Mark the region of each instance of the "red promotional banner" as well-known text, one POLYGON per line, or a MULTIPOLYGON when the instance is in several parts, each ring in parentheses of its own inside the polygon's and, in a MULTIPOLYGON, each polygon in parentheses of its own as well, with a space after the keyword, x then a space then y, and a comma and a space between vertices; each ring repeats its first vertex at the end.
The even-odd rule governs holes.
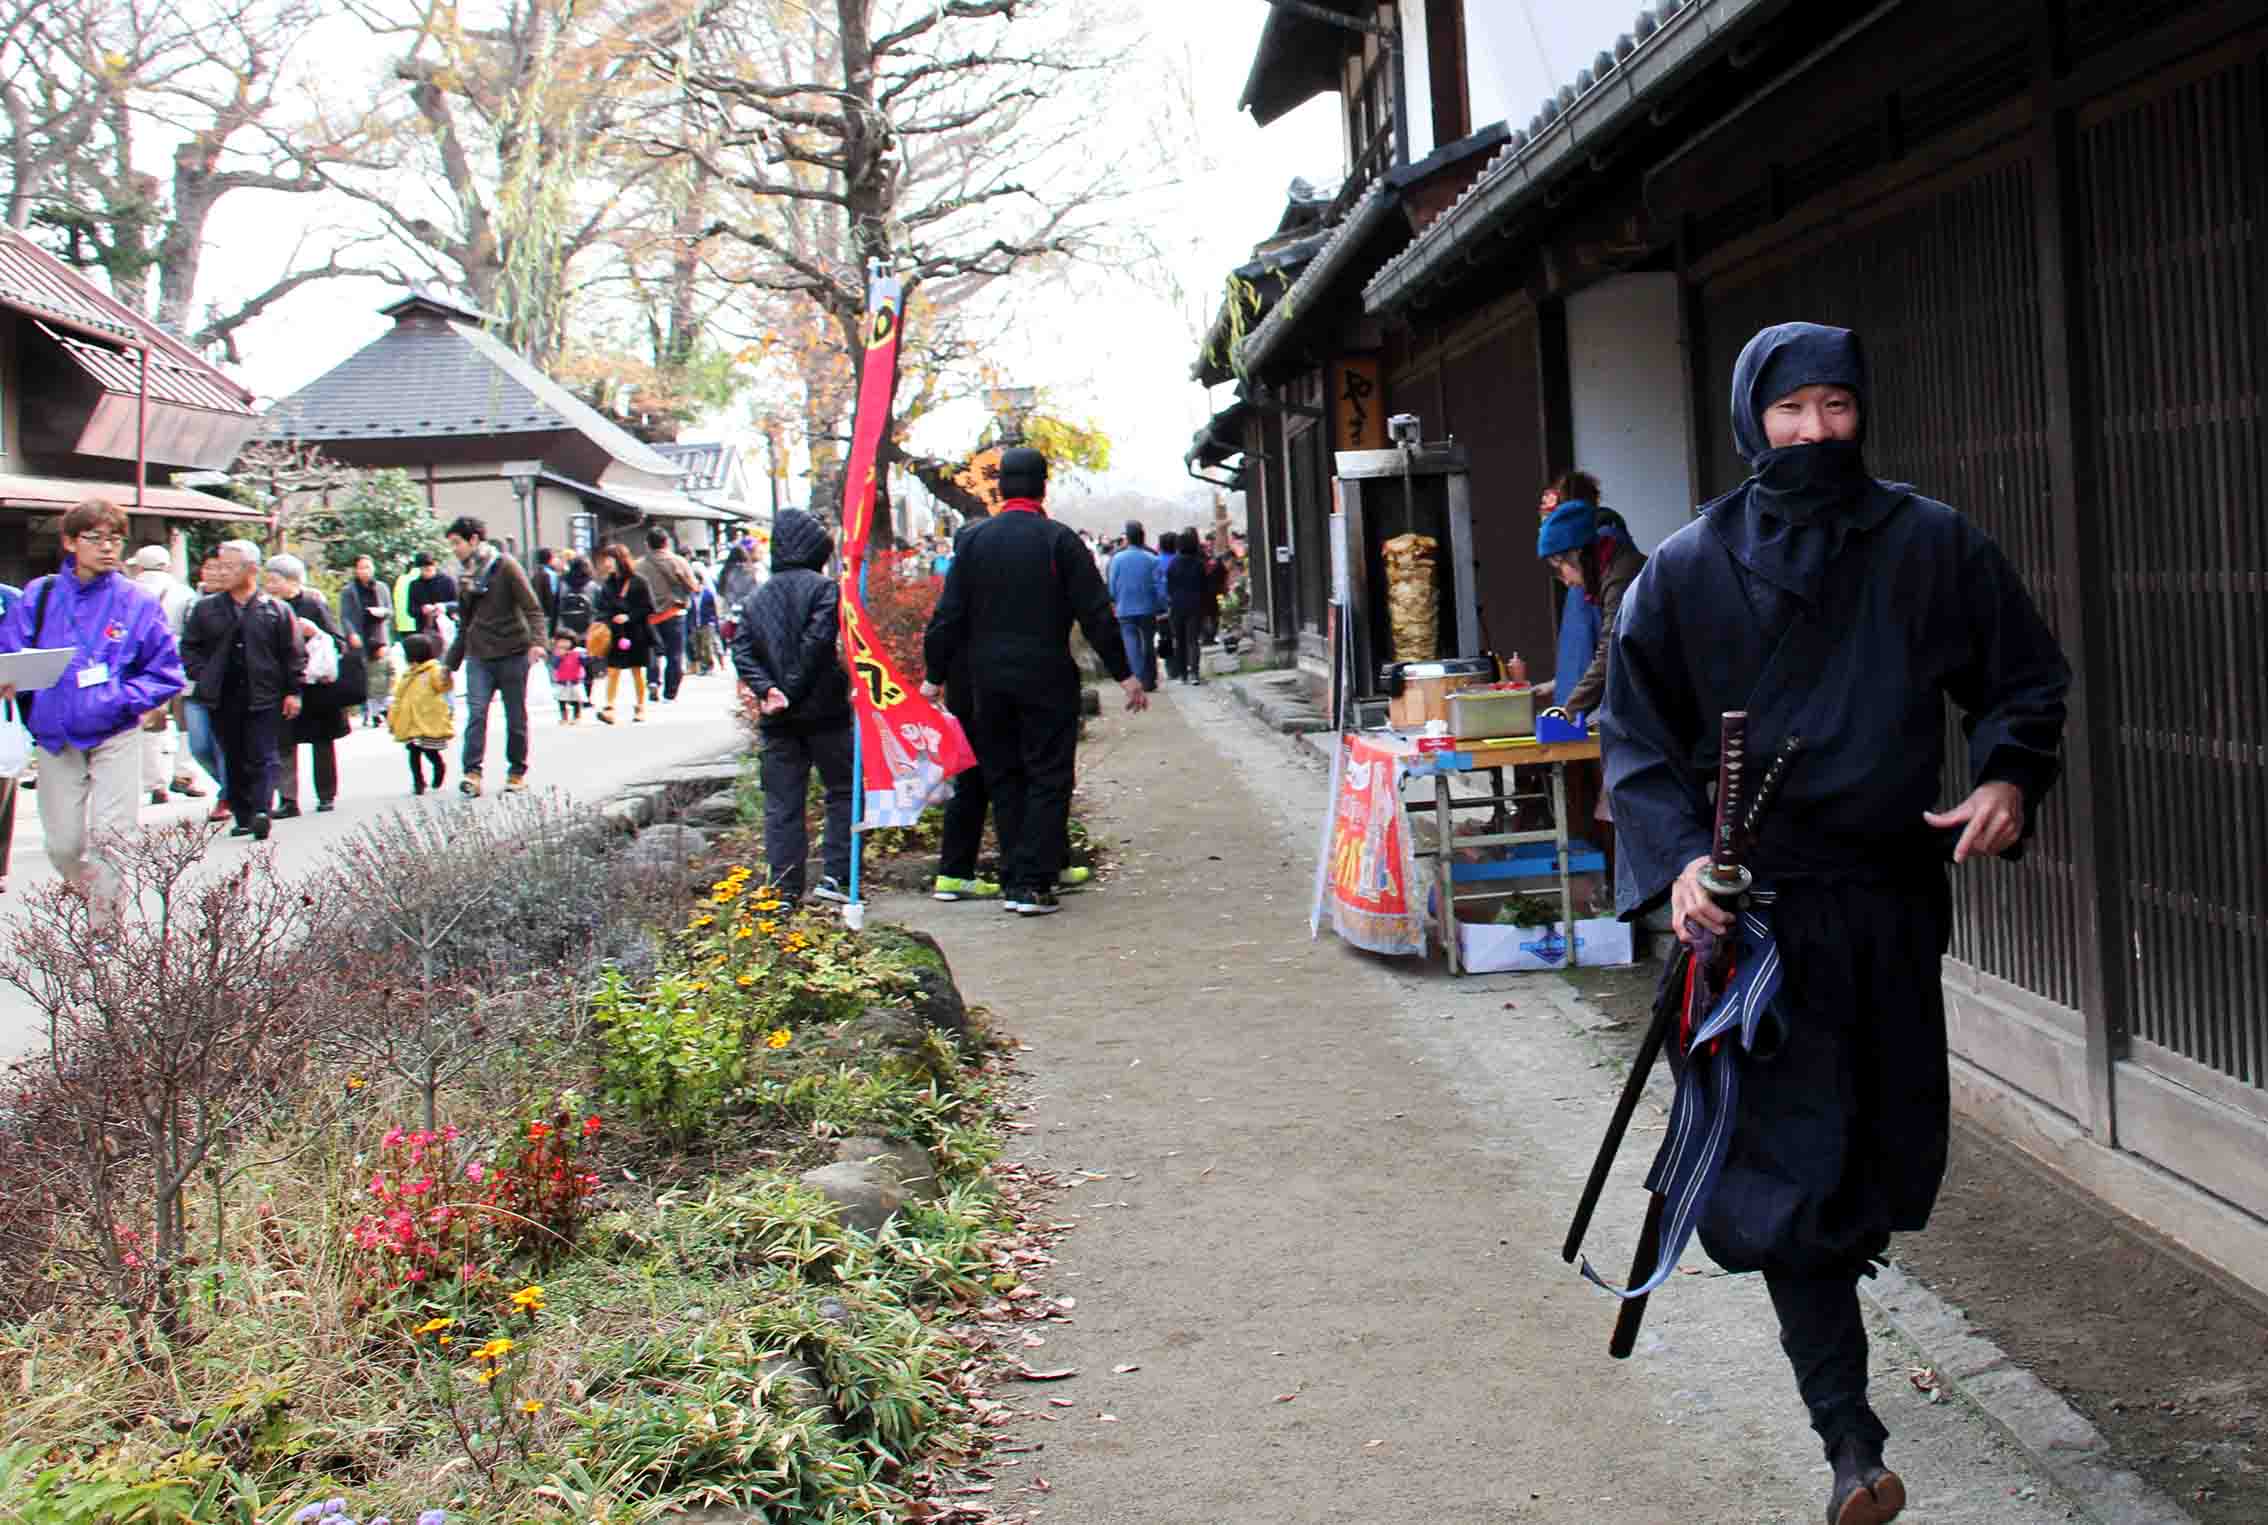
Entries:
POLYGON ((925 807, 942 799, 951 776, 975 764, 974 755, 957 720, 896 673, 887 652, 873 640, 861 590, 876 506, 880 441, 892 415, 902 315, 902 284, 893 277, 870 282, 866 342, 845 491, 840 598, 844 653, 851 674, 865 802, 857 823, 859 829, 913 825, 925 807))
POLYGON ((1400 802, 1399 761, 1392 751, 1356 734, 1342 736, 1319 886, 1319 912, 1327 914, 1334 932, 1356 946, 1381 954, 1424 954, 1426 947, 1422 892, 1418 887, 1407 821, 1400 802))

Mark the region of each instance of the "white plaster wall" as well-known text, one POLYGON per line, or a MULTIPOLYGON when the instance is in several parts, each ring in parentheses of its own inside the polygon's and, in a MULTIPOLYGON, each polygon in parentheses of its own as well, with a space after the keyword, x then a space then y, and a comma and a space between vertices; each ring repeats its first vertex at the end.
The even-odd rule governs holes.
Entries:
POLYGON ((1470 113, 1475 129, 1500 121, 1523 126, 1556 82, 1549 80, 1538 58, 1536 44, 1519 7, 1513 0, 1465 0, 1464 12, 1470 113))
POLYGON ((1409 112, 1409 154, 1413 162, 1431 153, 1439 144, 1432 112, 1428 22, 1428 6, 1442 4, 1445 0, 1403 0, 1401 27, 1403 43, 1403 97, 1409 112))
POLYGON ((1647 274, 1616 276, 1570 296, 1567 306, 1575 465, 1599 478, 1606 502, 1626 516, 1640 549, 1650 554, 1662 539, 1687 522, 1696 501, 1688 461, 1689 396, 1674 274, 1647 274))

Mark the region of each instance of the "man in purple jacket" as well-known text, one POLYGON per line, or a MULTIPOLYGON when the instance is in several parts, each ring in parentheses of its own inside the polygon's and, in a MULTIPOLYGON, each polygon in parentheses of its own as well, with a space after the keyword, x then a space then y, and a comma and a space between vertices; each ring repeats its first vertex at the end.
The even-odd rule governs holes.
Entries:
MULTIPOLYGON (((74 649, 69 665, 56 685, 31 696, 27 727, 42 752, 38 805, 49 859, 67 881, 94 897, 115 897, 115 874, 92 848, 94 833, 135 829, 141 796, 139 726, 144 716, 165 706, 187 686, 174 640, 159 602, 118 574, 129 519, 122 507, 92 498, 67 511, 60 526, 65 556, 59 573, 34 580, 0 620, 0 652, 68 646, 74 649)), ((13 696, 14 689, 0 684, 0 698, 13 696)))

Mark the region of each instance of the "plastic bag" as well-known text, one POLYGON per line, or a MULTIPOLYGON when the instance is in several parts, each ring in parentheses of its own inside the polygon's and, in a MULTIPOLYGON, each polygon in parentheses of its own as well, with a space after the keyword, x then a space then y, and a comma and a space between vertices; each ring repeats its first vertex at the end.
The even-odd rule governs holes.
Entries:
POLYGON ((34 743, 21 717, 17 703, 12 699, 0 703, 0 777, 12 778, 22 773, 32 760, 34 743))
POLYGON ((313 686, 336 682, 340 676, 338 644, 318 627, 312 627, 310 622, 302 621, 302 628, 305 635, 305 660, 301 676, 304 685, 313 686))

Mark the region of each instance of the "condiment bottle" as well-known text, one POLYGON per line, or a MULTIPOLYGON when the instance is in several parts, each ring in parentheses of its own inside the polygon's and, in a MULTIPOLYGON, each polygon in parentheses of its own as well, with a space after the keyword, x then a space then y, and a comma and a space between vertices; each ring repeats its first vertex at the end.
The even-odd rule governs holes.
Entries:
POLYGON ((1524 659, 1515 651, 1506 662, 1506 681, 1518 684, 1525 684, 1528 680, 1527 670, 1524 659))

